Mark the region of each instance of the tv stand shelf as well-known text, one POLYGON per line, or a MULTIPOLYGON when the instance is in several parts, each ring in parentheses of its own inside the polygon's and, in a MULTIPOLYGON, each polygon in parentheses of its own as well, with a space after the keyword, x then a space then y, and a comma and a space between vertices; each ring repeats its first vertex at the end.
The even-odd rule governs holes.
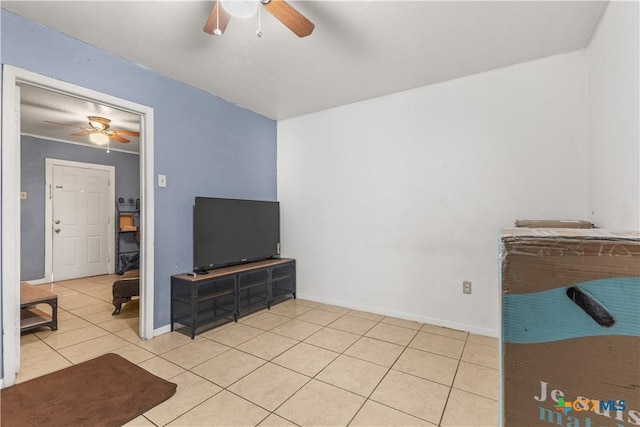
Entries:
POLYGON ((173 330, 175 322, 190 328, 191 338, 195 337, 197 329, 223 319, 235 320, 242 315, 263 307, 270 308, 273 303, 296 295, 295 259, 269 259, 245 264, 211 270, 206 274, 199 274, 194 277, 188 274, 179 274, 171 277, 171 330, 173 330))

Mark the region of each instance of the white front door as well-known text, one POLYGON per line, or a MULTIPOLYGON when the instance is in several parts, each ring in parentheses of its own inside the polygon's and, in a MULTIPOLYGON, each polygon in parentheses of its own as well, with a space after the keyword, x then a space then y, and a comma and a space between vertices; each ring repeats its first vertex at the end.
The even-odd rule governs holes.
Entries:
POLYGON ((52 231, 53 279, 57 281, 105 274, 109 273, 109 247, 108 228, 111 209, 109 204, 109 171, 77 167, 53 165, 52 197, 52 231))

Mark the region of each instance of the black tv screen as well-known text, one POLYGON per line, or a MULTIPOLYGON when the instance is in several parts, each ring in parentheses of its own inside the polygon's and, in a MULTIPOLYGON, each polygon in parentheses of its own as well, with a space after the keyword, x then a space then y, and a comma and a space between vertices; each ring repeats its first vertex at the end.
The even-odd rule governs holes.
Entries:
POLYGON ((280 252, 279 202, 200 197, 196 197, 194 208, 194 270, 211 269, 231 265, 277 257, 280 252))

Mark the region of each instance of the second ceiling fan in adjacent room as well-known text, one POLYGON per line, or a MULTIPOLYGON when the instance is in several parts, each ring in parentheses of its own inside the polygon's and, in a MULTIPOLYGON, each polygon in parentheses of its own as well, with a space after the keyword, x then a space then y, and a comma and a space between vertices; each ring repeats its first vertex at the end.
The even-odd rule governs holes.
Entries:
POLYGON ((132 136, 139 137, 139 132, 109 129, 111 120, 106 118, 97 116, 88 116, 88 127, 84 127, 72 124, 61 123, 50 121, 44 121, 48 123, 81 129, 83 131, 69 134, 73 136, 89 136, 90 140, 98 144, 106 144, 110 138, 121 143, 128 143, 130 141, 122 136, 132 136))

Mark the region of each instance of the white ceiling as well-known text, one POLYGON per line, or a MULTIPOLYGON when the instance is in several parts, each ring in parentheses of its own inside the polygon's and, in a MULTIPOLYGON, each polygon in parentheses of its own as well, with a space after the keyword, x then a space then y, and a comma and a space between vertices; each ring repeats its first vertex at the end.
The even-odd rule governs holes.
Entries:
POLYGON ((305 38, 298 38, 263 9, 262 16, 262 38, 256 37, 257 17, 244 20, 233 18, 223 37, 212 36, 201 31, 214 1, 3 1, 1 7, 74 37, 273 119, 283 119, 556 54, 572 51, 586 46, 606 6, 606 2, 590 1, 494 1, 293 1, 289 2, 316 25, 315 33, 305 38))
MULTIPOLYGON (((110 119, 110 130, 122 130, 140 132, 140 117, 134 114, 55 92, 30 85, 22 84, 20 88, 21 104, 20 102, 21 134, 47 139, 106 149, 106 146, 98 146, 90 141, 88 136, 71 136, 72 133, 82 132, 82 130, 74 127, 52 124, 45 121, 51 121, 89 129, 88 116, 98 116, 110 119)), ((139 137, 124 136, 131 142, 123 143, 111 140, 108 147, 112 150, 139 153, 139 137)))

